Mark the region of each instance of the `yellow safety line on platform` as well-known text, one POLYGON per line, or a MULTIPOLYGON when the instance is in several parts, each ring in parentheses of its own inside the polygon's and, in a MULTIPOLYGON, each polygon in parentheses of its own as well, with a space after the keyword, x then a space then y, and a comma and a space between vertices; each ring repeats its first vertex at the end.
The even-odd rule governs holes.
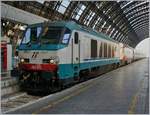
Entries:
POLYGON ((135 114, 136 104, 137 106, 138 96, 139 94, 141 89, 144 82, 144 78, 143 78, 140 83, 140 86, 137 92, 133 97, 130 105, 128 110, 128 114, 135 114))
POLYGON ((135 113, 135 109, 137 102, 138 97, 138 93, 136 93, 136 94, 133 98, 131 102, 131 105, 129 107, 128 114, 134 114, 135 113))
POLYGON ((94 85, 89 85, 87 86, 86 86, 80 89, 76 92, 64 97, 57 101, 50 103, 49 105, 42 108, 32 113, 33 114, 38 114, 39 112, 43 112, 52 107, 55 105, 57 105, 57 104, 62 102, 80 93, 84 91, 94 85))

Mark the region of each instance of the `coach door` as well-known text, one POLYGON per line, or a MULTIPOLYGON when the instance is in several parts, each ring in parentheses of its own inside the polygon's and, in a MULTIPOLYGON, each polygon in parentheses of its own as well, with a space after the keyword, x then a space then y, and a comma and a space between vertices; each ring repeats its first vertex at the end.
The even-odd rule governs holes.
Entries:
POLYGON ((72 60, 74 72, 74 76, 78 76, 79 69, 80 65, 80 46, 79 33, 78 32, 74 32, 74 38, 72 42, 72 60))

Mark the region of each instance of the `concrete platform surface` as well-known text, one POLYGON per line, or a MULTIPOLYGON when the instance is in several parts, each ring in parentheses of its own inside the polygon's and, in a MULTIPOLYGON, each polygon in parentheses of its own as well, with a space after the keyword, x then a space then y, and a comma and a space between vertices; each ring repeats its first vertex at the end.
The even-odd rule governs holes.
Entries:
POLYGON ((16 77, 10 77, 10 75, 7 75, 7 77, 3 77, 3 79, 1 81, 1 98, 4 98, 14 93, 16 93, 20 91, 19 85, 18 82, 18 78, 16 77))
POLYGON ((75 92, 71 93, 64 97, 52 103, 52 102, 45 101, 41 102, 37 102, 35 106, 34 106, 28 105, 30 106, 11 112, 12 113, 28 113, 39 114, 37 113, 46 114, 122 114, 135 113, 142 114, 146 113, 147 114, 149 113, 149 109, 148 104, 149 106, 148 82, 149 78, 148 59, 145 59, 138 61, 123 67, 117 69, 103 75, 102 75, 92 82, 83 88, 79 89, 78 92, 75 92))

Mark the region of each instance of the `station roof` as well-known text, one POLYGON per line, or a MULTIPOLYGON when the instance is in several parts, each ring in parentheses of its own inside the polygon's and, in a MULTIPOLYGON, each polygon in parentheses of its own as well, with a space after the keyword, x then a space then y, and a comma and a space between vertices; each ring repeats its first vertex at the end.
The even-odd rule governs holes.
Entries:
POLYGON ((133 1, 124 1, 120 0, 116 1, 75 1, 66 0, 62 1, 46 1, 42 2, 34 1, 4 1, 2 2, 13 6, 19 8, 46 18, 47 18, 52 21, 59 20, 73 20, 80 24, 96 30, 99 32, 106 34, 108 36, 113 39, 126 44, 134 48, 138 43, 144 39, 149 37, 149 0, 137 1, 131 0, 133 1))

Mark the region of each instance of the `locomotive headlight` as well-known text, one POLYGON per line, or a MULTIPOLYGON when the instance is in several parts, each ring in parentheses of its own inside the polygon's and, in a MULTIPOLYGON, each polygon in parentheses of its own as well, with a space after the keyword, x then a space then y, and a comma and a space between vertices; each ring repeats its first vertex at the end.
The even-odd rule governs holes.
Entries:
POLYGON ((20 58, 20 63, 29 63, 29 59, 27 58, 20 58))
POLYGON ((23 59, 19 60, 23 63, 25 60, 23 59))
POLYGON ((49 63, 54 64, 58 64, 59 62, 59 57, 50 57, 49 63))
POLYGON ((50 59, 50 63, 53 64, 56 62, 52 59, 50 59))

